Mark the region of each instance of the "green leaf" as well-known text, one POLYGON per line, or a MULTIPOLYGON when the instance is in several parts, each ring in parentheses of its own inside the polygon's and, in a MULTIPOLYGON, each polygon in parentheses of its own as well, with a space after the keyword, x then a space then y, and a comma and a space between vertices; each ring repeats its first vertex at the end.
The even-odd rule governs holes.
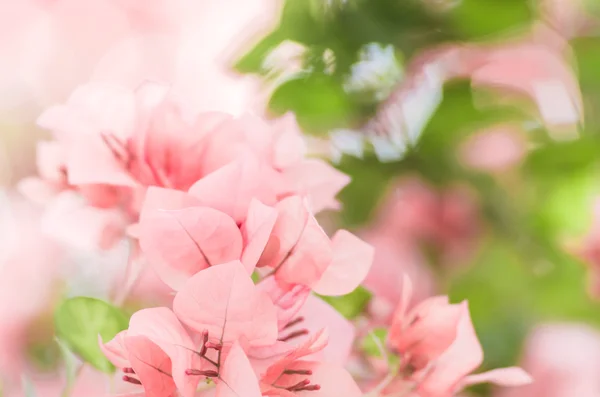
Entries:
POLYGON ((261 276, 260 275, 258 272, 253 272, 251 276, 252 281, 256 284, 257 282, 261 280, 261 276))
POLYGON ((490 35, 501 33, 517 28, 522 28, 532 19, 533 13, 530 5, 527 1, 521 0, 463 0, 458 6, 451 11, 450 15, 454 28, 464 35, 464 39, 478 39, 485 38, 490 35))
POLYGON ((388 329, 384 328, 375 328, 367 335, 363 339, 361 343, 361 349, 367 356, 381 358, 387 357, 389 369, 393 372, 397 371, 400 363, 400 357, 387 351, 386 343, 388 335, 388 329))
POLYGON ((353 104, 342 88, 338 81, 328 76, 315 73, 310 75, 303 75, 287 81, 278 87, 271 97, 269 105, 271 111, 278 115, 291 111, 296 113, 297 119, 302 128, 310 132, 325 132, 330 129, 346 125, 354 117, 353 104))
POLYGON ((128 324, 128 317, 119 309, 102 300, 86 297, 76 297, 64 301, 55 312, 54 318, 57 336, 68 345, 70 349, 84 360, 102 372, 112 372, 114 368, 101 351, 98 345, 98 334, 105 341, 112 339, 117 333, 127 328, 128 324))
POLYGON ((329 296, 319 296, 325 301, 335 308, 340 314, 349 319, 353 319, 362 313, 371 298, 371 293, 362 287, 359 287, 349 294, 342 296, 335 297, 329 296))
POLYGON ((372 332, 365 336, 362 341, 361 346, 363 352, 372 357, 383 357, 382 352, 381 345, 385 348, 385 344, 387 339, 388 331, 386 328, 375 328, 372 332))

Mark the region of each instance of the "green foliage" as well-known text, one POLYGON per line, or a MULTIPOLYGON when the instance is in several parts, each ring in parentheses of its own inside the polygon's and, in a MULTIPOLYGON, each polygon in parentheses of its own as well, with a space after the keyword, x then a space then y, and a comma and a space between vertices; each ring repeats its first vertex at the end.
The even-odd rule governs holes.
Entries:
POLYGON ((359 287, 349 294, 337 297, 329 296, 319 296, 333 307, 346 318, 353 319, 362 313, 366 307, 372 295, 367 290, 362 287, 359 287))
POLYGON ((54 317, 56 334, 71 350, 85 361, 101 371, 110 372, 114 370, 113 366, 104 356, 98 345, 98 335, 105 341, 111 340, 118 332, 128 328, 128 317, 119 309, 101 300, 87 297, 77 297, 66 300, 56 309, 54 317))
POLYGON ((383 357, 382 349, 385 349, 388 332, 387 328, 374 328, 368 335, 364 337, 361 344, 361 348, 364 353, 368 356, 375 357, 383 357))

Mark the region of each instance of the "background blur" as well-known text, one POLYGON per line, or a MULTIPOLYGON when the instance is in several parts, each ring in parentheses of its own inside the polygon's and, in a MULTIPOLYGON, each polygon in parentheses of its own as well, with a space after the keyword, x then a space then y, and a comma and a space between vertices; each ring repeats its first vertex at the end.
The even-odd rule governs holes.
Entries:
MULTIPOLYGON (((199 110, 249 111, 271 117, 292 111, 310 140, 313 155, 326 156, 353 179, 342 193, 343 210, 323 217, 325 227, 349 227, 377 247, 376 262, 363 290, 331 301, 350 318, 366 306, 393 304, 397 296, 369 296, 387 282, 410 275, 420 298, 447 292, 453 302, 468 298, 474 323, 485 351, 485 369, 521 364, 535 376, 573 385, 544 389, 537 385, 518 396, 600 397, 600 303, 600 206, 595 207, 600 187, 600 2, 591 0, 149 0, 0 0, 0 181, 11 198, 20 178, 36 173, 35 146, 46 134, 34 124, 43 107, 66 100, 76 85, 92 80, 116 82, 134 87, 145 79, 168 81, 199 110)), ((2 214, 5 226, 15 210, 5 204, 2 214)), ((487 396, 493 392, 484 386, 472 392, 487 396)), ((14 243, 4 239, 0 251, 6 252, 14 243)))

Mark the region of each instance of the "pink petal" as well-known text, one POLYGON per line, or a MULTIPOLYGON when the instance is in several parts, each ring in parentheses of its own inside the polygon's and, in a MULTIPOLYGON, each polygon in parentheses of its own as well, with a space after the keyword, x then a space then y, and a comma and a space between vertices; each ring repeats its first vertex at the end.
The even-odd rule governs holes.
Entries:
POLYGON ((436 397, 445 393, 450 393, 457 387, 462 379, 478 367, 483 360, 483 352, 472 323, 468 310, 468 306, 467 302, 461 303, 462 314, 458 326, 457 335, 454 342, 436 361, 435 365, 418 388, 420 394, 424 397, 436 397))
POLYGON ((57 195, 63 190, 61 187, 36 177, 27 177, 18 182, 17 189, 18 191, 29 200, 37 204, 43 205, 47 204, 57 195))
POLYGON ((242 237, 236 224, 230 217, 223 213, 214 209, 205 207, 193 207, 187 209, 175 211, 156 211, 153 216, 146 216, 141 220, 139 241, 143 252, 152 262, 158 275, 163 281, 176 290, 182 287, 186 280, 198 272, 210 266, 227 262, 240 258, 242 249, 242 237))
POLYGON ((306 203, 300 196, 291 196, 280 201, 276 206, 278 213, 277 219, 272 231, 271 237, 263 254, 260 259, 258 266, 263 266, 278 267, 293 247, 297 245, 311 216, 306 203))
POLYGON ((328 237, 321 227, 313 217, 310 217, 306 226, 299 240, 283 264, 275 274, 277 281, 292 285, 299 284, 307 286, 312 286, 319 281, 331 262, 332 258, 332 253, 331 244, 328 237))
POLYGON ((264 205, 260 201, 253 199, 250 204, 247 217, 241 229, 244 240, 244 249, 241 260, 251 274, 254 269, 266 247, 277 219, 277 212, 274 208, 264 205))
POLYGON ((53 141, 41 141, 37 143, 36 154, 36 161, 39 174, 41 178, 55 182, 60 182, 64 180, 64 175, 61 171, 61 167, 64 166, 65 156, 64 149, 59 142, 53 141))
POLYGON ((173 312, 166 308, 152 308, 138 311, 131 318, 127 338, 138 336, 143 336, 160 348, 169 359, 172 367, 168 369, 180 392, 186 397, 191 397, 198 383, 198 378, 187 376, 184 371, 191 368, 200 369, 203 364, 207 364, 194 352, 195 347, 190 337, 173 312))
POLYGON ((275 196, 269 192, 264 182, 264 170, 261 166, 258 159, 249 153, 240 159, 222 167, 199 180, 189 189, 189 193, 198 199, 202 204, 219 210, 233 217, 236 222, 240 223, 244 221, 251 201, 254 197, 266 204, 272 204, 275 196))
MULTIPOLYGON (((363 394, 354 380, 348 371, 339 365, 327 363, 315 363, 311 367, 313 374, 310 378, 312 384, 316 384, 321 386, 320 390, 312 392, 305 392, 306 397, 314 396, 315 397, 331 397, 335 396, 354 397, 362 396, 363 394)), ((306 366, 300 363, 299 366, 306 366)))
POLYGON ((284 357, 269 367, 264 376, 261 380, 263 383, 272 384, 282 377, 284 372, 285 371, 294 367, 295 363, 301 358, 309 356, 321 351, 326 347, 329 339, 329 335, 326 329, 322 329, 311 335, 311 337, 305 341, 295 349, 284 357))
POLYGON ((304 370, 311 370, 313 375, 286 375, 277 381, 277 385, 288 387, 306 379, 310 380, 311 384, 320 386, 319 390, 300 392, 285 394, 278 393, 278 389, 271 388, 266 395, 273 396, 282 396, 323 397, 358 397, 364 395, 350 374, 341 366, 333 364, 308 361, 298 361, 290 365, 289 369, 304 370))
POLYGON ((283 170, 283 176, 287 182, 291 184, 289 193, 302 195, 306 195, 309 199, 311 211, 317 213, 325 209, 339 209, 339 204, 335 197, 350 181, 350 177, 342 173, 324 161, 319 159, 307 159, 283 170))
POLYGON ((447 297, 442 296, 428 299, 414 308, 409 317, 399 324, 393 322, 388 340, 398 351, 409 354, 413 357, 413 364, 421 368, 436 359, 447 350, 457 337, 458 324, 463 313, 461 305, 449 305, 447 297))
POLYGON ((372 263, 374 255, 374 250, 372 246, 350 233, 344 230, 339 230, 332 239, 333 258, 330 265, 326 269, 321 278, 313 288, 316 293, 323 295, 344 295, 351 292, 364 280, 368 273, 372 263))
POLYGON ((128 355, 125 343, 125 339, 127 335, 127 331, 121 331, 110 341, 104 344, 100 335, 98 335, 98 339, 99 345, 101 349, 104 354, 116 367, 121 369, 126 368, 131 366, 128 359, 128 355))
POLYGON ((275 140, 273 147, 273 165, 278 169, 283 169, 301 161, 305 156, 307 149, 304 140, 293 113, 289 113, 275 121, 274 126, 277 130, 275 140))
MULTIPOLYGON (((290 332, 300 328, 309 330, 312 335, 325 327, 330 337, 327 345, 324 349, 312 356, 308 356, 306 360, 317 360, 334 364, 345 365, 351 352, 356 334, 355 326, 341 315, 337 310, 321 299, 311 294, 297 316, 301 316, 305 319, 295 327, 289 329, 290 332)), ((290 340, 290 344, 296 345, 304 339, 298 338, 290 340)))
POLYGON ((216 397, 238 397, 243 395, 245 397, 261 397, 261 394, 258 382, 248 358, 238 343, 234 343, 220 371, 220 380, 217 384, 216 397))
POLYGON ((140 219, 153 214, 158 210, 179 210, 189 207, 200 206, 200 202, 187 193, 177 190, 158 187, 154 186, 150 186, 145 193, 140 213, 140 219))
POLYGON ((261 291, 264 291, 270 298, 277 310, 278 324, 278 328, 281 330, 290 322, 297 318, 306 300, 310 295, 310 289, 307 287, 299 285, 294 286, 292 289, 284 289, 277 283, 274 277, 270 276, 263 279, 257 284, 257 288, 261 291))
POLYGON ((122 237, 125 225, 123 214, 116 210, 99 209, 86 205, 74 191, 64 191, 51 202, 42 220, 42 230, 49 235, 64 243, 85 249, 97 249, 98 246, 106 248, 111 246, 122 237))
POLYGON ((207 329, 210 337, 217 338, 223 342, 234 342, 244 336, 252 346, 266 346, 274 343, 277 338, 277 316, 275 308, 266 294, 258 291, 243 265, 238 260, 209 268, 197 274, 188 280, 180 292, 176 295, 173 305, 175 312, 181 320, 191 328, 199 332, 207 329))
POLYGON ((125 341, 129 355, 129 359, 136 376, 141 381, 146 393, 146 397, 161 397, 170 396, 178 389, 171 376, 171 361, 168 355, 158 346, 147 338, 142 336, 127 336, 125 341))

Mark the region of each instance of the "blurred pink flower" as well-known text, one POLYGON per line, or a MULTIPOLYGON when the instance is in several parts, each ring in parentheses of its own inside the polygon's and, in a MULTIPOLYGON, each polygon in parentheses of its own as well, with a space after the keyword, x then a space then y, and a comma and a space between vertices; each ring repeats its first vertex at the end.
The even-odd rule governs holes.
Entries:
POLYGON ((468 137, 461 145, 458 152, 459 160, 466 166, 473 169, 494 173, 503 172, 518 165, 522 160, 526 153, 526 140, 520 130, 514 126, 510 125, 497 125, 475 134, 468 137))
POLYGON ((395 182, 392 192, 386 196, 375 219, 375 227, 378 232, 388 234, 399 240, 405 240, 413 244, 420 249, 425 245, 429 248, 433 248, 442 264, 449 265, 460 263, 468 260, 476 247, 481 228, 476 197, 466 186, 458 185, 441 188, 435 188, 417 177, 406 177, 395 182))
POLYGON ((250 44, 276 25, 282 0, 147 0, 22 0, 0 2, 0 116, 3 132, 0 139, 8 148, 14 183, 32 170, 30 154, 36 140, 44 137, 35 127, 33 121, 42 108, 65 100, 78 85, 91 81, 120 83, 133 89, 148 78, 170 84, 196 110, 208 111, 213 110, 226 111, 236 115, 246 111, 263 113, 268 94, 258 78, 234 73, 230 66, 250 44))
POLYGON ((387 342, 392 351, 400 355, 400 371, 384 389, 382 395, 389 396, 404 395, 414 397, 451 397, 458 393, 465 387, 477 383, 490 382, 504 386, 517 386, 530 383, 532 378, 521 369, 514 367, 497 369, 483 373, 471 375, 483 362, 483 352, 471 320, 467 301, 456 304, 449 304, 447 297, 443 296, 426 299, 411 310, 407 310, 412 294, 412 285, 409 279, 404 277, 403 296, 394 314, 394 319, 389 333, 387 342))
POLYGON ((597 375, 600 368, 600 332, 584 324, 555 323, 542 325, 535 329, 525 341, 524 354, 521 364, 532 376, 536 380, 530 385, 515 389, 499 391, 495 396, 502 397, 595 397, 600 395, 600 383, 597 375))
MULTIPOLYGON (((0 242, 0 352, 0 374, 12 380, 19 377, 27 366, 27 348, 32 324, 51 313, 52 303, 55 299, 61 274, 61 265, 64 257, 60 248, 40 231, 40 213, 30 205, 16 196, 9 196, 2 191, 0 199, 0 242)), ((37 326, 40 337, 51 339, 52 330, 42 323, 37 326)))
POLYGON ((265 121, 250 114, 237 118, 223 112, 195 112, 165 84, 146 82, 133 91, 118 85, 91 82, 78 88, 64 105, 55 105, 44 112, 38 121, 40 125, 52 131, 55 141, 41 143, 38 148, 38 163, 40 178, 28 178, 21 183, 21 190, 36 201, 68 202, 55 213, 61 230, 71 229, 80 238, 80 228, 105 248, 122 236, 125 227, 137 222, 143 202, 158 209, 167 209, 174 205, 145 197, 147 187, 162 187, 160 197, 177 201, 188 190, 196 205, 210 206, 228 214, 239 224, 244 221, 251 199, 256 198, 270 205, 290 195, 299 194, 306 196, 313 212, 340 206, 334 196, 349 182, 349 178, 322 160, 305 157, 306 151, 301 133, 292 114, 273 121, 265 121), (78 192, 86 200, 66 199, 71 190, 78 192), (71 220, 64 224, 61 215, 71 220), (79 217, 67 216, 75 212, 79 213, 79 217))
MULTIPOLYGON (((279 0, 224 1, 162 0, 140 1, 90 0, 84 4, 76 0, 56 0, 52 1, 24 0, 17 2, 3 2, 0 6, 0 43, 2 64, 7 68, 5 75, 13 76, 6 83, 17 81, 21 86, 13 89, 24 90, 34 103, 44 106, 63 98, 79 84, 90 79, 126 83, 132 88, 147 79, 157 79, 171 83, 196 106, 204 110, 224 110, 236 112, 246 109, 256 92, 256 84, 230 73, 228 69, 240 37, 250 39, 270 28, 278 18, 279 0)), ((8 98, 14 98, 15 92, 2 85, 2 91, 8 98)))
POLYGON ((585 261, 588 267, 588 291, 589 295, 596 299, 600 299, 600 198, 597 198, 593 205, 593 210, 591 216, 591 225, 586 235, 581 241, 568 248, 576 255, 585 261))
POLYGON ((407 275, 415 283, 415 291, 414 304, 434 294, 436 289, 434 277, 423 256, 414 245, 403 240, 382 232, 371 231, 361 235, 365 240, 374 247, 375 253, 373 264, 363 284, 367 289, 373 293, 373 297, 369 305, 369 312, 375 324, 388 325, 393 311, 401 299, 403 275, 407 275))
POLYGON ((586 35, 594 32, 594 29, 599 28, 598 20, 591 15, 586 8, 592 3, 583 0, 537 0, 540 4, 541 18, 568 39, 586 35))
MULTIPOLYGON (((451 43, 426 49, 412 59, 406 68, 406 76, 401 84, 394 90, 380 107, 375 117, 366 124, 363 132, 374 146, 377 156, 383 161, 401 158, 407 147, 415 143, 429 120, 442 100, 444 83, 454 79, 470 79, 473 88, 489 90, 495 95, 475 99, 487 98, 528 109, 532 117, 546 126, 554 140, 567 140, 577 136, 579 127, 583 124, 583 103, 568 42, 559 34, 540 22, 532 25, 530 31, 513 39, 479 44, 463 43, 451 43)), ((340 156, 335 150, 361 155, 363 143, 360 138, 352 137, 345 145, 334 147, 335 143, 330 144, 335 157, 340 156)), ((480 100, 477 105, 488 104, 480 100)))

